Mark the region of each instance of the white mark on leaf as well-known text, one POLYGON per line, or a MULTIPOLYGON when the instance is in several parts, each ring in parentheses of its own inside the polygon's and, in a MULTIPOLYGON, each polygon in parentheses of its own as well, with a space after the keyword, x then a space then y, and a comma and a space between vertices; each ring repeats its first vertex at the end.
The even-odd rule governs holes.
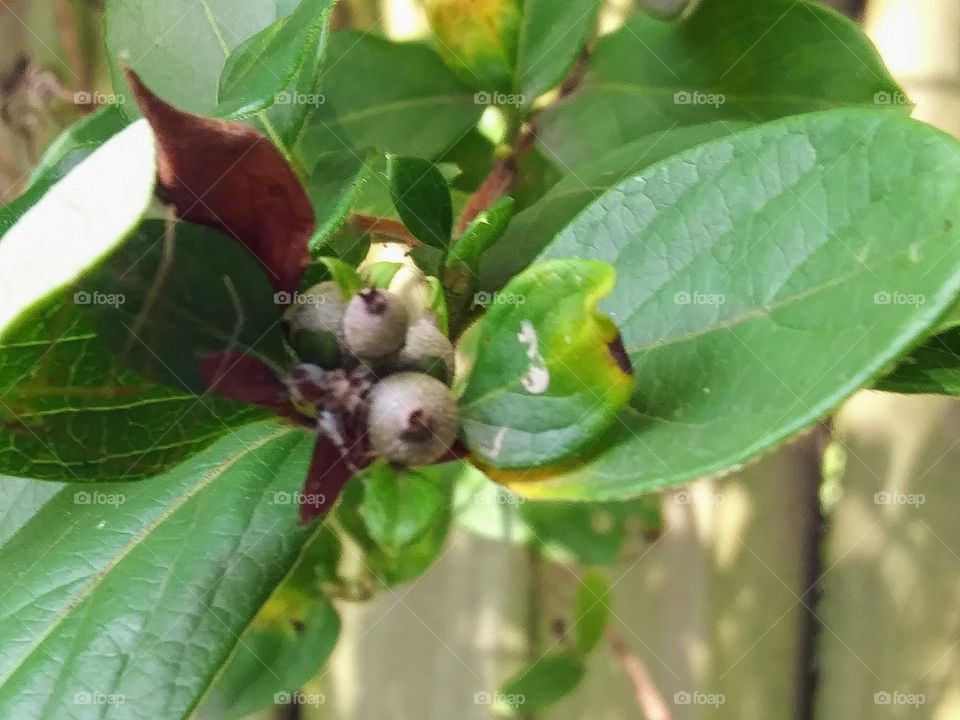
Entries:
POLYGON ((522 379, 522 383, 525 389, 532 394, 542 394, 548 389, 550 381, 550 374, 543 357, 539 350, 539 339, 532 323, 528 319, 521 322, 521 330, 517 337, 521 344, 527 347, 526 354, 530 361, 527 372, 522 379))
POLYGON ((507 427, 502 426, 498 431, 488 452, 489 457, 495 458, 499 455, 502 449, 503 442, 507 433, 507 427))

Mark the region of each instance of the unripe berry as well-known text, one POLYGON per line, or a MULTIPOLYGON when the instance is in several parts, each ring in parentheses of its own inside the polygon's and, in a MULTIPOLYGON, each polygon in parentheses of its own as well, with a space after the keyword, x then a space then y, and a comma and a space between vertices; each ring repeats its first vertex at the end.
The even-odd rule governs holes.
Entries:
POLYGON ((346 303, 338 286, 333 281, 325 281, 298 295, 297 303, 289 307, 284 317, 288 324, 288 342, 301 360, 327 368, 337 367, 340 360, 340 344, 343 338, 343 320, 346 307, 346 303))
POLYGON ((408 317, 406 309, 400 298, 390 292, 374 288, 369 288, 361 291, 348 303, 344 317, 343 326, 345 342, 350 351, 360 358, 373 359, 384 357, 398 350, 403 343, 407 331, 408 317))
POLYGON ((408 327, 404 344, 398 359, 401 367, 425 373, 448 383, 453 378, 455 357, 454 349, 450 341, 439 329, 431 318, 424 316, 408 327))
POLYGON ((456 437, 457 427, 456 403, 448 387, 433 377, 416 372, 402 372, 394 374, 379 382, 371 390, 368 416, 368 429, 371 448, 376 455, 389 461, 405 465, 419 465, 432 463, 444 455, 451 447, 456 437))

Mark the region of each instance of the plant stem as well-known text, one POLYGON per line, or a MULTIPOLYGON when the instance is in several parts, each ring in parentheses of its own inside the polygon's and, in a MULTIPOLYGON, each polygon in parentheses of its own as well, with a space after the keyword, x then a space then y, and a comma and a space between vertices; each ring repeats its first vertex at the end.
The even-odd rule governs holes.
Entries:
MULTIPOLYGON (((528 663, 532 664, 540 658, 542 634, 541 613, 543 598, 542 588, 543 574, 543 563, 539 545, 535 540, 526 546, 528 574, 528 587, 526 628, 527 632, 527 653, 528 663)), ((529 711, 522 714, 522 720, 536 720, 535 712, 529 711)))

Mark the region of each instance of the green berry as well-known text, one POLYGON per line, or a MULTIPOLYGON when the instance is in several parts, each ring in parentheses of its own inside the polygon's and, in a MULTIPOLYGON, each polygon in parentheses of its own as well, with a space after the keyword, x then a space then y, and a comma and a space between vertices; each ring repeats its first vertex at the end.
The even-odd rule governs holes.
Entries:
POLYGON ((440 330, 430 317, 425 316, 411 324, 407 331, 404 344, 398 359, 401 367, 425 373, 445 382, 449 382, 453 378, 455 356, 454 349, 450 341, 440 330))
POLYGON ((343 320, 346 308, 346 303, 336 283, 328 281, 314 286, 305 292, 297 295, 297 303, 289 307, 284 317, 288 324, 288 340, 291 347, 301 360, 327 368, 336 367, 340 361, 340 347, 343 337, 343 320))
POLYGON ((389 291, 372 288, 368 288, 359 292, 348 304, 344 315, 343 330, 346 344, 350 351, 360 358, 375 359, 384 357, 398 350, 404 342, 408 323, 408 317, 406 309, 399 297, 389 291))
POLYGON ((456 404, 450 389, 437 379, 421 373, 401 372, 389 376, 372 387, 368 415, 368 429, 371 448, 377 456, 402 465, 420 465, 432 463, 442 457, 452 446, 457 434, 457 417, 456 404))

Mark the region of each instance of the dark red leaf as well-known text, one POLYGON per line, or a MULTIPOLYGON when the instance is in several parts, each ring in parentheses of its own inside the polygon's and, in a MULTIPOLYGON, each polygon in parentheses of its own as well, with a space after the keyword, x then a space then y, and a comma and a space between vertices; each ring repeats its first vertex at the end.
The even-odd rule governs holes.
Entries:
POLYGON ((300 420, 300 416, 291 404, 287 389, 277 377, 271 368, 255 357, 240 352, 220 352, 204 356, 200 362, 202 374, 207 385, 212 393, 225 398, 270 409, 282 416, 300 420))
POLYGON ((159 182, 164 199, 174 205, 180 218, 210 226, 230 234, 246 246, 264 265, 278 290, 292 292, 297 289, 303 272, 309 261, 308 242, 314 229, 314 216, 311 204, 297 176, 280 153, 266 137, 250 127, 234 122, 207 118, 178 110, 153 94, 132 70, 127 69, 126 74, 141 111, 156 135, 159 182))
POLYGON ((322 434, 318 436, 308 474, 300 500, 300 523, 306 524, 323 515, 333 506, 346 484, 354 474, 351 464, 341 451, 329 438, 322 434))

